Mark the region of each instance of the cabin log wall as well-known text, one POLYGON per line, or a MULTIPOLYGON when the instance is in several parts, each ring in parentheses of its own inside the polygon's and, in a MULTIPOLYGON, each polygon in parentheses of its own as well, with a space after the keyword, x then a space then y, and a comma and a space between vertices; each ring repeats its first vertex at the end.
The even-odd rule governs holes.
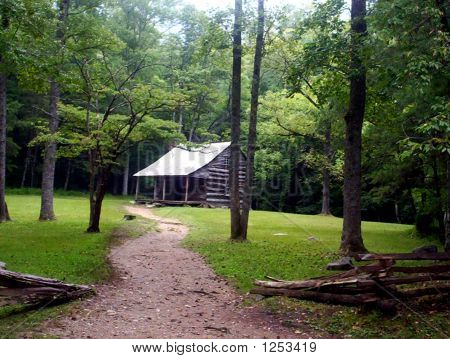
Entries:
MULTIPOLYGON (((206 198, 208 203, 212 206, 222 206, 229 207, 230 196, 229 195, 229 168, 230 148, 225 150, 206 166, 208 171, 208 175, 206 183, 206 198)), ((239 183, 242 192, 245 179, 246 160, 243 154, 241 152, 240 157, 239 183)))

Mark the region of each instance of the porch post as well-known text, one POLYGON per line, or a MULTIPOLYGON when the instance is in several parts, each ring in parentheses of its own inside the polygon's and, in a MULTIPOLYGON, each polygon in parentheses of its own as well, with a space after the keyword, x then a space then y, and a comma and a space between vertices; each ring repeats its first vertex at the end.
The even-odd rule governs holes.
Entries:
POLYGON ((164 201, 165 200, 166 186, 166 180, 165 176, 162 176, 163 182, 163 196, 162 200, 164 201))
POLYGON ((185 202, 187 202, 188 198, 188 194, 189 180, 189 176, 186 176, 185 185, 185 202))
POLYGON ((154 187, 153 200, 157 200, 157 191, 158 181, 158 177, 154 177, 154 187))

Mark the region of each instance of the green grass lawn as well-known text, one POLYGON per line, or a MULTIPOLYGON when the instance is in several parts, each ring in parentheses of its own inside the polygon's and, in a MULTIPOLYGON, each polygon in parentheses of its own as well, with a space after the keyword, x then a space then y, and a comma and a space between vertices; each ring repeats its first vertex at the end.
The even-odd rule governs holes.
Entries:
POLYGON ((11 195, 7 197, 9 211, 13 220, 0 225, 0 261, 5 262, 10 270, 50 277, 76 283, 95 283, 108 277, 108 267, 106 261, 106 254, 113 229, 119 226, 125 211, 120 207, 124 200, 112 199, 105 199, 102 213, 101 234, 89 234, 85 232, 88 224, 89 214, 89 200, 84 197, 55 197, 55 212, 57 216, 57 221, 41 222, 37 220, 39 214, 40 202, 40 196, 18 195, 11 195))
MULTIPOLYGON (((155 210, 158 215, 176 218, 192 226, 184 245, 202 254, 216 272, 232 281, 240 291, 247 292, 255 279, 264 279, 265 275, 285 279, 302 279, 331 273, 324 269, 326 264, 338 257, 337 253, 342 225, 342 218, 291 214, 273 212, 255 211, 251 213, 248 243, 232 243, 228 240, 229 234, 229 211, 221 209, 207 209, 183 207, 166 207, 155 210)), ((303 301, 287 301, 283 299, 273 298, 265 301, 267 305, 273 306, 278 310, 288 310, 300 306, 310 314, 303 319, 311 325, 324 330, 334 335, 356 337, 444 337, 449 335, 448 326, 448 311, 443 313, 432 307, 420 308, 402 311, 395 319, 384 318, 377 312, 361 314, 358 309, 324 305, 303 301)), ((407 252, 416 247, 430 242, 415 236, 413 226, 371 222, 364 222, 362 228, 366 247, 373 252, 407 252)))
MULTIPOLYGON (((173 216, 191 225, 193 229, 185 241, 185 245, 203 254, 214 267, 218 273, 234 280, 240 290, 247 291, 251 288, 253 280, 268 275, 284 279, 295 279, 330 274, 325 268, 326 264, 338 257, 337 254, 342 226, 342 218, 291 214, 276 212, 252 211, 249 226, 249 243, 232 243, 228 240, 229 234, 229 211, 222 209, 210 209, 179 207, 165 207, 156 211, 163 216, 173 216)), ((364 222, 363 227, 363 235, 366 247, 372 252, 407 252, 416 247, 424 244, 424 240, 416 237, 412 226, 405 225, 371 222, 364 222)))
MULTIPOLYGON (((337 257, 342 220, 334 217, 311 216, 258 211, 251 214, 248 243, 232 243, 228 242, 229 226, 229 210, 181 207, 167 207, 156 210, 158 215, 178 218, 192 227, 184 245, 202 254, 217 273, 231 280, 241 292, 247 292, 251 287, 254 279, 260 279, 267 275, 287 279, 297 279, 326 274, 324 265, 337 257)), ((58 195, 55 199, 55 210, 58 220, 51 222, 38 222, 40 197, 33 193, 22 195, 11 193, 6 197, 13 222, 0 224, 0 261, 6 262, 8 269, 61 279, 69 282, 91 284, 107 279, 109 275, 109 268, 106 257, 112 238, 136 236, 153 229, 153 225, 142 220, 122 222, 124 211, 122 206, 127 200, 120 198, 105 198, 102 216, 102 234, 87 234, 88 200, 86 196, 66 196, 58 195)), ((412 337, 419 338, 448 336, 448 308, 443 311, 432 306, 403 311, 395 318, 383 318, 379 312, 362 313, 357 309, 276 298, 271 298, 262 302, 273 311, 288 311, 295 318, 301 309, 302 321, 311 327, 341 337, 412 337)), ((416 237, 411 226, 379 223, 363 223, 363 232, 365 243, 369 250, 377 252, 403 252, 428 242, 416 237)), ((43 320, 58 315, 66 310, 67 305, 11 315, 12 310, 0 309, 0 337, 39 336, 37 331, 43 320)))
MULTIPOLYGON (((108 278, 110 270, 106 257, 113 231, 120 227, 122 233, 138 235, 135 229, 129 233, 128 229, 134 228, 136 221, 125 223, 121 219, 125 211, 122 206, 126 200, 119 198, 105 198, 103 207, 101 227, 102 232, 97 234, 89 234, 85 232, 88 224, 89 214, 89 199, 85 196, 56 196, 55 201, 55 212, 58 220, 49 222, 39 222, 40 197, 36 195, 8 195, 7 200, 9 211, 13 221, 0 224, 0 261, 5 262, 10 270, 54 278, 74 283, 91 284, 99 282, 108 278), (128 223, 133 223, 132 227, 128 223)), ((5 309, 0 309, 0 337, 10 337, 36 326, 44 319, 60 312, 61 307, 57 307, 40 311, 20 314, 11 316, 11 308, 5 309)))

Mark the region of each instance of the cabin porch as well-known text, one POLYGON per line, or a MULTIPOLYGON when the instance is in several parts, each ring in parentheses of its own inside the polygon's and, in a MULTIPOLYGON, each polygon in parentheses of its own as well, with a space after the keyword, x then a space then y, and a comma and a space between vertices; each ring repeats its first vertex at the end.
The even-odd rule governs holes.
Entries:
POLYGON ((141 203, 155 202, 175 205, 186 204, 203 204, 206 200, 206 179, 190 176, 154 176, 153 196, 149 198, 140 197, 138 185, 135 198, 136 202, 141 203))

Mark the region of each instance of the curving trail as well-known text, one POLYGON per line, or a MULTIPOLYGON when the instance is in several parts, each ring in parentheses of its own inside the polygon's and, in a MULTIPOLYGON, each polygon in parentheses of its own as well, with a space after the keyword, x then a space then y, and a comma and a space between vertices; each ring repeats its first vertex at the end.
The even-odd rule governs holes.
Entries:
POLYGON ((241 307, 242 299, 226 281, 215 274, 199 255, 181 247, 180 242, 188 232, 188 228, 181 223, 155 216, 147 208, 127 206, 129 213, 158 221, 158 231, 147 234, 139 238, 126 240, 119 246, 112 248, 109 258, 118 277, 111 282, 97 287, 98 295, 83 301, 73 309, 71 314, 52 322, 48 323, 44 331, 48 334, 63 338, 270 338, 321 337, 320 333, 314 332, 303 324, 300 318, 296 318, 294 328, 292 326, 292 318, 289 318, 290 328, 280 324, 288 319, 271 314, 260 307, 241 307))

